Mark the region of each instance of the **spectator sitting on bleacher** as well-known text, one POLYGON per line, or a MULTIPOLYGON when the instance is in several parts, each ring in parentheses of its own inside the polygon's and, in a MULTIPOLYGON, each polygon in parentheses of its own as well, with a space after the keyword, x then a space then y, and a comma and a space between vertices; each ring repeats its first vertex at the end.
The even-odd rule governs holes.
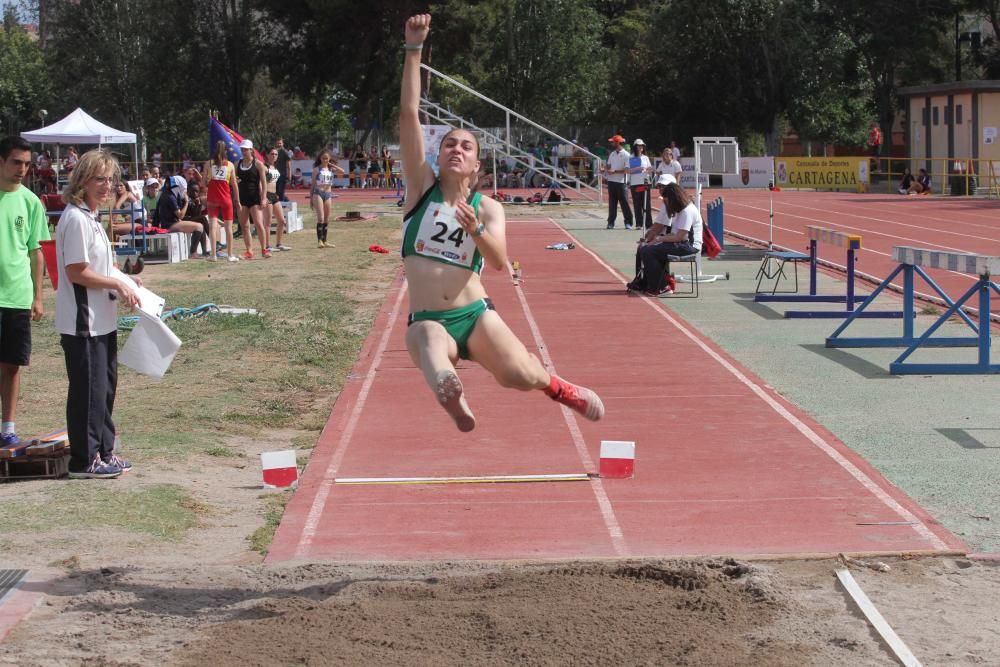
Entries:
POLYGON ((381 171, 381 158, 377 146, 373 143, 368 151, 368 164, 366 186, 370 188, 375 187, 379 187, 382 178, 381 171))
POLYGON ((392 175, 392 170, 394 163, 391 152, 388 146, 383 145, 381 154, 382 166, 382 181, 379 187, 385 187, 394 186, 392 175))
POLYGON ((44 150, 37 155, 35 166, 35 172, 38 178, 38 182, 35 186, 36 190, 42 193, 53 193, 57 192, 55 173, 53 169, 50 154, 48 150, 44 150))
POLYGON ((156 210, 159 197, 160 185, 158 180, 150 176, 145 179, 144 184, 142 202, 144 210, 145 209, 147 221, 151 221, 156 210))
POLYGON ((908 195, 925 194, 930 194, 932 187, 932 180, 925 168, 919 169, 917 178, 910 186, 907 192, 908 195))
POLYGON ((628 292, 644 292, 652 296, 673 293, 673 278, 669 274, 669 256, 684 256, 698 253, 702 246, 703 222, 698 209, 681 186, 675 182, 669 182, 669 175, 663 174, 657 183, 663 203, 655 218, 653 226, 647 231, 637 251, 637 277, 627 285, 628 292), (641 279, 638 268, 641 264, 641 279))
MULTIPOLYGON (((209 252, 210 230, 210 224, 207 214, 207 187, 201 183, 200 179, 188 181, 188 205, 184 220, 200 224, 202 228, 202 235, 200 240, 201 250, 201 255, 192 251, 190 255, 195 260, 202 256, 210 258, 213 254, 209 252)), ((200 173, 196 169, 192 169, 196 175, 200 173)))
POLYGON ((290 187, 294 189, 305 189, 305 184, 303 174, 301 168, 295 168, 295 169, 290 180, 290 187))
POLYGON ((67 173, 72 171, 80 159, 74 146, 68 146, 67 153, 64 163, 64 168, 67 173))
POLYGON ((116 184, 115 199, 111 221, 112 241, 121 235, 129 235, 140 228, 143 223, 143 208, 141 203, 124 181, 120 181, 116 184))
POLYGON ((154 217, 154 225, 170 232, 191 233, 190 250, 190 256, 197 259, 201 257, 198 252, 198 248, 205 229, 201 223, 185 219, 189 202, 187 191, 187 184, 183 177, 172 176, 166 182, 161 190, 154 217))
POLYGON ((201 184, 203 178, 201 173, 197 166, 191 165, 183 169, 182 175, 188 184, 189 190, 190 192, 192 184, 201 184))
POLYGON ((350 187, 363 188, 365 185, 365 180, 368 168, 367 159, 367 154, 362 144, 357 142, 354 150, 351 154, 348 173, 352 175, 350 179, 350 187))

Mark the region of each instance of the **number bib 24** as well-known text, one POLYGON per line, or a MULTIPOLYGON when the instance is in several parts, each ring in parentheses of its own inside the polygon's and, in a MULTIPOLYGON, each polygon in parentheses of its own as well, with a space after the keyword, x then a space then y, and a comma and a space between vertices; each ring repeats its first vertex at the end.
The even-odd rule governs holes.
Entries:
POLYGON ((472 236, 465 231, 456 219, 456 208, 441 203, 431 202, 427 207, 420 221, 414 246, 415 253, 471 269, 475 258, 476 246, 472 236))

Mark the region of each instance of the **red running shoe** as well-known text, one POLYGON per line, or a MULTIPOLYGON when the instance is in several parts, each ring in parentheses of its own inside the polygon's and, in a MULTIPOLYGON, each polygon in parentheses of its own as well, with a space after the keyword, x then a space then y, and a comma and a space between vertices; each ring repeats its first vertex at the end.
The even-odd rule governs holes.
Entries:
POLYGON ((602 402, 598 395, 590 389, 570 383, 554 375, 551 375, 551 385, 545 391, 552 399, 566 406, 579 413, 589 420, 594 421, 600 420, 604 415, 605 410, 602 402))

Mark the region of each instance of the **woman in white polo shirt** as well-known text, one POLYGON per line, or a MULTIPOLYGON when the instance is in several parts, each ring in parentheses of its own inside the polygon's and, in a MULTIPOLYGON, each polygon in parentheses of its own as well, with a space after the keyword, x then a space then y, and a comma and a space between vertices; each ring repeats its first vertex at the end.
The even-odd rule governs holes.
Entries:
POLYGON ((630 291, 643 291, 652 296, 673 293, 673 278, 670 274, 668 256, 684 256, 700 252, 703 239, 703 222, 699 211, 684 189, 669 176, 665 174, 657 181, 663 204, 651 228, 645 235, 637 252, 645 280, 643 284, 630 283, 627 287, 630 291))
POLYGON ((112 478, 131 468, 131 464, 114 453, 115 431, 112 415, 117 383, 117 329, 118 303, 133 309, 138 303, 138 298, 116 266, 112 246, 97 217, 98 207, 109 203, 119 176, 119 164, 109 152, 99 149, 86 152, 73 171, 63 196, 68 205, 59 219, 56 236, 58 271, 55 326, 61 337, 69 382, 67 405, 67 426, 71 456, 69 474, 71 478, 112 478))
POLYGON ((652 219, 650 197, 649 175, 652 171, 652 165, 648 157, 645 153, 645 143, 641 138, 637 138, 632 145, 632 158, 630 158, 629 177, 629 183, 632 200, 636 227, 648 229, 652 226, 652 219))

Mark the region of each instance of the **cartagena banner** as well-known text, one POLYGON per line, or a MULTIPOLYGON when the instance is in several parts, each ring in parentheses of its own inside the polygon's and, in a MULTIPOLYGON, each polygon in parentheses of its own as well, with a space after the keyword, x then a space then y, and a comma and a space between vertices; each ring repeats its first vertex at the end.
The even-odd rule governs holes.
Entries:
POLYGON ((777 184, 782 187, 866 191, 869 183, 869 157, 779 157, 776 161, 776 176, 777 184))

